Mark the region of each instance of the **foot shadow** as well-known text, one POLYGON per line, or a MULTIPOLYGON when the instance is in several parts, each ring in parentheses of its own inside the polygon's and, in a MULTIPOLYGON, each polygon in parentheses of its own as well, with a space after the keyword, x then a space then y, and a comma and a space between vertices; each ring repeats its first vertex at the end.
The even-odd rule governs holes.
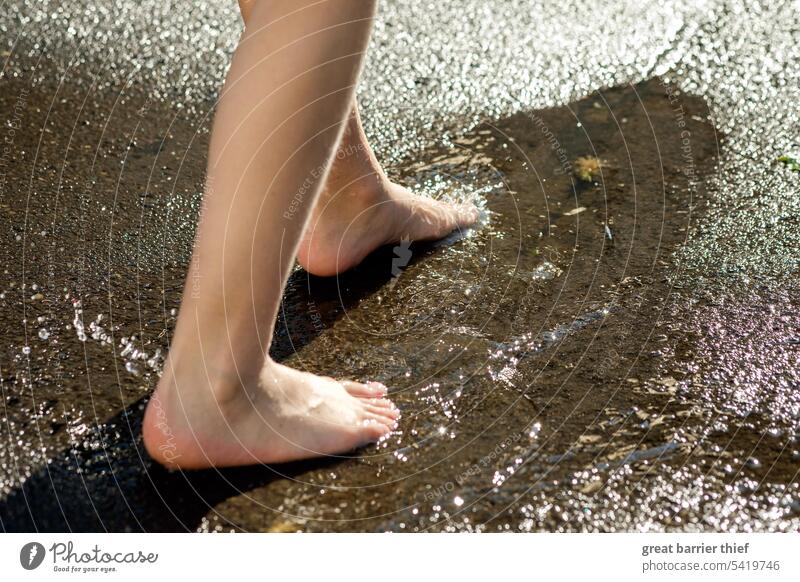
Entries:
MULTIPOLYGON (((270 351, 271 356, 278 361, 288 358, 310 342, 325 329, 333 326, 337 320, 367 297, 381 289, 398 274, 398 269, 406 269, 433 253, 442 245, 442 241, 405 243, 401 246, 388 245, 378 248, 356 267, 344 273, 330 277, 317 277, 301 269, 294 271, 289 278, 275 329, 273 342, 270 351)), ((450 236, 442 240, 447 243, 450 236)))
POLYGON ((274 468, 268 465, 216 470, 186 471, 169 471, 152 461, 142 445, 141 425, 146 397, 94 430, 80 442, 49 461, 47 466, 29 478, 0 503, 0 528, 6 532, 169 532, 194 531, 214 506, 233 496, 241 495, 276 479, 291 478, 311 469, 323 467, 332 462, 325 460, 284 464, 274 468))

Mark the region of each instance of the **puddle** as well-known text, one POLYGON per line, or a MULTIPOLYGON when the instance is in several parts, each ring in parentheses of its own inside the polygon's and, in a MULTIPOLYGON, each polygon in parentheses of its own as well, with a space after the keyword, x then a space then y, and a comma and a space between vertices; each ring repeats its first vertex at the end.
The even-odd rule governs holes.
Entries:
MULTIPOLYGON (((207 127, 182 114, 165 133, 169 112, 133 93, 117 109, 98 97, 78 119, 68 105, 79 98, 78 88, 35 86, 23 103, 26 125, 49 129, 37 151, 38 131, 18 135, 15 180, 25 188, 3 191, 1 318, 6 333, 0 358, 4 407, 0 436, 0 520, 4 529, 153 531, 315 531, 717 529, 790 529, 796 525, 797 403, 786 386, 772 401, 753 387, 754 379, 695 356, 713 352, 702 342, 728 342, 731 330, 716 327, 700 338, 692 335, 702 322, 734 317, 739 306, 710 302, 677 283, 681 266, 673 259, 685 243, 717 156, 716 134, 703 100, 682 93, 680 119, 670 87, 657 80, 605 90, 564 107, 519 113, 482 124, 392 170, 395 177, 434 196, 477 200, 484 214, 480 226, 436 244, 382 249, 350 273, 328 280, 292 273, 271 353, 289 365, 327 374, 383 381, 404 413, 398 432, 350 460, 171 475, 152 464, 141 448, 139 428, 143 406, 158 377, 178 306, 202 188, 207 127), (105 134, 95 119, 108 119, 115 131, 105 134), (686 154, 684 131, 691 132, 691 155, 686 154), (693 321, 682 309, 695 300, 693 321), (781 412, 770 419, 768 405, 781 412)), ((775 313, 751 308, 730 348, 783 357, 782 371, 796 354, 795 298, 777 300, 775 313), (762 323, 782 332, 758 334, 762 323)), ((3 109, 15 96, 13 89, 0 97, 3 109)))

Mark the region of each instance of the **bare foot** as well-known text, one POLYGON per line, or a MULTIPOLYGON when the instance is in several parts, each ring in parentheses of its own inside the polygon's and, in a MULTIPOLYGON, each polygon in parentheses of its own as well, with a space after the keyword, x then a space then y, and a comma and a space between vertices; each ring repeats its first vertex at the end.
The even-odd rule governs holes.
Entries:
POLYGON ((167 381, 163 378, 149 404, 144 418, 143 431, 145 447, 155 460, 170 468, 190 469, 286 462, 347 452, 379 439, 391 432, 400 413, 385 396, 386 388, 376 383, 341 382, 292 369, 268 360, 255 386, 243 388, 237 385, 207 387, 209 382, 167 381))
POLYGON ((320 276, 332 276, 356 266, 370 253, 381 246, 402 241, 436 240, 444 237, 456 229, 468 227, 478 219, 479 211, 471 204, 458 206, 419 196, 388 179, 368 144, 356 110, 354 110, 342 139, 323 191, 318 200, 300 244, 297 257, 299 263, 307 272, 320 276))

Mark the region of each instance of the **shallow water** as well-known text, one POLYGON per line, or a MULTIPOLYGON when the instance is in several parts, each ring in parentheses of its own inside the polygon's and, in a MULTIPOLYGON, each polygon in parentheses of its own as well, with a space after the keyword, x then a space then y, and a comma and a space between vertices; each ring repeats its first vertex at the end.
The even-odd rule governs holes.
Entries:
POLYGON ((774 159, 797 145, 797 29, 786 16, 792 6, 687 3, 671 7, 594 8, 592 31, 560 10, 509 1, 487 16, 479 3, 426 7, 421 4, 383 6, 362 91, 370 132, 395 176, 435 196, 476 197, 485 212, 481 226, 437 245, 382 250, 353 272, 332 280, 292 275, 273 351, 277 358, 312 371, 384 381, 404 412, 398 433, 350 458, 281 466, 173 475, 151 464, 139 443, 141 412, 162 363, 180 294, 201 192, 209 108, 238 26, 228 5, 214 4, 177 18, 168 5, 143 4, 150 29, 122 3, 119 14, 79 4, 31 8, 1 18, 9 45, 0 106, 12 144, 4 168, 1 296, 4 347, 0 357, 4 407, 0 453, 0 519, 5 530, 435 530, 793 530, 800 521, 797 474, 800 463, 798 373, 797 214, 799 177, 774 159), (420 53, 418 37, 426 36, 429 50, 420 53), (453 27, 466 30, 444 44, 453 27))

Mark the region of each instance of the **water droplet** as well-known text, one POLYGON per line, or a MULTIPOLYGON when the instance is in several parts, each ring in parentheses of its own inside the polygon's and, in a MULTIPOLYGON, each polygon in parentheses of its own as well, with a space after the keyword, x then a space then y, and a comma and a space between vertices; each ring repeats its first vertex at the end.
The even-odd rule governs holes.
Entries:
POLYGON ((38 337, 43 340, 47 340, 49 338, 50 334, 49 330, 45 328, 41 328, 38 333, 38 337))
POLYGON ((747 459, 746 464, 747 467, 752 469, 756 469, 760 467, 761 465, 760 461, 757 458, 751 457, 747 459))

